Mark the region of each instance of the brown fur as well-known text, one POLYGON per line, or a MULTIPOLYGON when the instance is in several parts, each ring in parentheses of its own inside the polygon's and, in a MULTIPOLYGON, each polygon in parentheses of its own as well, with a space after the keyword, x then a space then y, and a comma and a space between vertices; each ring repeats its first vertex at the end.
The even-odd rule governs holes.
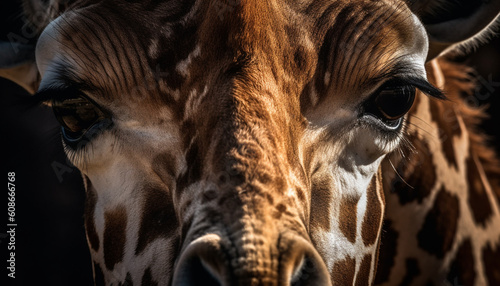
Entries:
POLYGON ((340 216, 339 227, 343 234, 349 241, 354 243, 356 239, 357 213, 357 202, 350 199, 343 199, 340 204, 340 216))
POLYGON ((356 280, 355 285, 358 286, 365 286, 369 285, 370 282, 369 277, 371 272, 372 254, 367 254, 361 261, 360 267, 359 269, 359 273, 356 277, 356 280))
POLYGON ((381 178, 380 174, 373 178, 370 186, 367 191, 367 209, 363 221, 361 233, 362 235, 363 243, 368 246, 374 244, 377 240, 379 236, 377 235, 382 223, 383 211, 381 204, 379 202, 379 197, 383 200, 384 196, 382 192, 381 183, 382 185, 381 178))
POLYGON ((107 269, 112 270, 116 264, 122 261, 124 255, 126 238, 127 216, 127 210, 123 207, 119 207, 114 210, 104 213, 105 219, 105 228, 103 245, 104 253, 104 258, 105 264, 107 269))
POLYGON ((344 282, 348 285, 352 285, 354 281, 355 276, 354 275, 356 265, 356 261, 354 259, 347 257, 347 258, 341 261, 337 262, 334 266, 333 273, 334 277, 332 277, 332 280, 336 281, 340 281, 339 280, 344 282))

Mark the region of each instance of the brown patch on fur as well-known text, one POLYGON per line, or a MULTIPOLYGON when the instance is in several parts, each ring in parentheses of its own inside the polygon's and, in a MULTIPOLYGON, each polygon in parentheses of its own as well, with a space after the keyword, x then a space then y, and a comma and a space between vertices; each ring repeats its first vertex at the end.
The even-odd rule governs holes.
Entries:
POLYGON ((446 253, 451 249, 456 234, 457 222, 459 218, 459 204, 458 199, 455 195, 448 193, 443 187, 436 196, 432 209, 428 212, 423 225, 418 234, 418 245, 423 249, 439 258, 443 258, 446 253))
POLYGON ((486 189, 481 178, 481 176, 474 160, 472 151, 471 149, 470 155, 472 156, 467 159, 466 165, 467 167, 467 177, 469 192, 468 200, 473 217, 476 223, 484 226, 488 218, 490 218, 493 213, 486 189))
POLYGON ((394 265, 394 259, 397 253, 397 244, 399 235, 396 230, 392 227, 392 222, 389 220, 384 220, 382 227, 378 260, 382 262, 378 264, 378 268, 376 274, 374 283, 379 284, 388 281, 391 271, 391 270, 394 265))
POLYGON ((362 261, 360 265, 359 271, 356 277, 356 281, 355 285, 359 286, 364 285, 369 285, 369 278, 371 270, 372 255, 370 254, 369 254, 364 256, 362 261))
POLYGON ((168 192, 165 190, 150 188, 152 189, 145 189, 144 192, 145 200, 142 208, 143 212, 141 219, 138 241, 135 251, 136 255, 142 252, 146 247, 146 246, 159 237, 171 237, 177 229, 178 223, 173 204, 172 199, 168 192))
POLYGON ((376 250, 374 258, 375 262, 373 270, 374 276, 372 283, 374 283, 375 279, 376 279, 376 275, 378 271, 378 264, 380 255, 380 251, 381 239, 378 239, 377 242, 376 250))
POLYGON ((488 244, 483 248, 482 255, 483 263, 485 270, 486 277, 490 285, 500 285, 500 268, 498 264, 500 260, 500 244, 496 244, 496 251, 488 244))
POLYGON ((343 198, 340 203, 339 220, 339 228, 343 234, 350 242, 354 243, 356 240, 357 216, 357 206, 358 200, 354 200, 350 198, 343 198))
POLYGON ((158 284, 157 282, 153 281, 152 275, 151 273, 151 269, 149 268, 147 268, 142 278, 141 282, 141 286, 157 286, 158 284))
POLYGON ((381 203, 379 200, 377 192, 381 189, 381 184, 379 180, 379 176, 378 175, 373 178, 371 183, 367 191, 367 208, 364 217, 362 227, 362 235, 363 241, 366 246, 374 244, 378 238, 381 221, 382 213, 382 208, 381 203))
POLYGON ((449 268, 450 270, 447 276, 447 281, 453 285, 474 285, 475 276, 476 276, 474 265, 474 259, 471 241, 468 239, 463 241, 457 251, 456 255, 454 259, 451 263, 449 268))
POLYGON ((123 257, 126 238, 127 216, 127 212, 124 206, 120 206, 114 210, 105 212, 104 216, 105 222, 104 240, 103 244, 104 258, 105 264, 107 269, 112 270, 115 264, 121 261, 123 257))
POLYGON ((99 249, 100 245, 99 237, 96 230, 94 220, 94 216, 95 208, 97 201, 97 194, 94 188, 90 185, 90 181, 87 181, 88 190, 86 195, 85 210, 85 228, 88 242, 90 246, 96 253, 99 249))
POLYGON ((275 211, 273 213, 273 217, 276 219, 280 219, 283 213, 286 213, 287 209, 286 205, 280 203, 275 207, 275 211))
POLYGON ((407 259, 406 260, 406 273, 400 285, 403 286, 411 285, 413 281, 413 279, 417 277, 421 273, 418 264, 418 260, 411 258, 407 259))
POLYGON ((332 273, 332 281, 334 285, 352 285, 354 278, 356 263, 356 262, 353 258, 349 257, 348 257, 344 259, 344 260, 336 262, 334 265, 332 273))
POLYGON ((397 175, 391 185, 391 189, 398 193, 399 202, 403 205, 416 201, 420 204, 426 198, 428 197, 435 185, 437 180, 436 169, 433 162, 433 156, 427 143, 424 141, 418 138, 416 134, 410 134, 408 138, 409 140, 415 148, 414 152, 409 152, 409 156, 398 165, 398 173, 404 178, 404 182, 397 175))
POLYGON ((442 151, 448 162, 456 168, 454 169, 458 169, 455 152, 454 145, 454 138, 461 136, 462 132, 459 123, 457 119, 457 115, 454 109, 447 106, 448 102, 433 100, 430 106, 430 110, 433 121, 438 125, 439 129, 439 137, 441 144, 442 151))
POLYGON ((310 224, 312 229, 317 228, 325 230, 329 230, 331 226, 330 216, 331 212, 330 204, 332 197, 330 186, 331 181, 326 178, 316 178, 312 177, 311 199, 310 224))

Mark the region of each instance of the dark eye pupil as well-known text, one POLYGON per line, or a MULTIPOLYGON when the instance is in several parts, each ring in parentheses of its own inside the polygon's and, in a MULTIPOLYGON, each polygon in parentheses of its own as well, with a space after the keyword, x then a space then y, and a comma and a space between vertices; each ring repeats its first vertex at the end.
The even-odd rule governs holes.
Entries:
POLYGON ((65 130, 66 134, 74 138, 80 137, 80 136, 100 119, 104 117, 102 111, 87 99, 82 97, 77 97, 75 98, 70 98, 58 101, 53 101, 52 105, 54 113, 59 122, 65 130))
POLYGON ((379 92, 375 99, 375 103, 377 108, 380 112, 385 118, 391 120, 395 120, 400 118, 406 114, 412 106, 414 101, 415 95, 415 88, 408 86, 396 86, 394 87, 388 87, 379 92))

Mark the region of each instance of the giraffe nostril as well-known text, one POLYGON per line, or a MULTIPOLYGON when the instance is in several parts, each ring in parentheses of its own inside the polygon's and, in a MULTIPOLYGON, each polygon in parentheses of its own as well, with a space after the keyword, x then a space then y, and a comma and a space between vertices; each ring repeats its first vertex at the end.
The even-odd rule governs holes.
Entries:
POLYGON ((283 258, 281 262, 282 275, 281 280, 290 282, 285 285, 300 286, 331 285, 329 274, 322 259, 310 243, 299 237, 294 237, 292 238, 288 238, 288 242, 290 246, 282 255, 283 258))
POLYGON ((220 237, 214 234, 210 234, 196 240, 190 244, 182 255, 176 268, 173 280, 173 285, 184 286, 204 285, 209 286, 220 286, 224 284, 222 281, 226 274, 226 265, 225 265, 219 243, 220 237))
POLYGON ((216 275, 209 270, 210 267, 199 257, 194 257, 187 262, 180 271, 180 273, 177 277, 176 282, 174 282, 174 285, 185 286, 199 285, 212 286, 220 286, 222 285, 216 275))
POLYGON ((301 285, 303 281, 308 275, 307 271, 309 266, 308 263, 307 259, 304 257, 297 266, 292 275, 291 280, 291 285, 293 286, 297 286, 301 285))
POLYGON ((319 280, 317 276, 318 272, 312 260, 308 257, 304 257, 301 262, 296 269, 291 278, 291 286, 295 286, 316 285, 321 285, 317 284, 319 280))

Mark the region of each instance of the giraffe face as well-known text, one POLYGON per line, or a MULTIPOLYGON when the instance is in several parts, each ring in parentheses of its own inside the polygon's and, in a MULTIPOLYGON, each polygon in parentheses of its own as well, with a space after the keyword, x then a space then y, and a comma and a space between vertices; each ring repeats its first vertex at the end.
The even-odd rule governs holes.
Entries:
POLYGON ((436 91, 425 79, 424 63, 427 52, 427 39, 421 24, 403 3, 398 1, 345 1, 285 3, 240 1, 223 12, 220 1, 168 1, 151 6, 141 3, 110 1, 76 5, 49 25, 41 36, 37 48, 37 63, 43 78, 38 96, 50 99, 56 116, 62 125, 62 135, 68 156, 83 174, 87 189, 86 231, 94 263, 95 276, 108 284, 141 281, 180 285, 249 285, 253 283, 288 285, 295 283, 310 285, 372 281, 380 228, 384 207, 378 170, 384 156, 398 147, 403 134, 405 113, 411 108, 416 87, 433 95, 436 91))

